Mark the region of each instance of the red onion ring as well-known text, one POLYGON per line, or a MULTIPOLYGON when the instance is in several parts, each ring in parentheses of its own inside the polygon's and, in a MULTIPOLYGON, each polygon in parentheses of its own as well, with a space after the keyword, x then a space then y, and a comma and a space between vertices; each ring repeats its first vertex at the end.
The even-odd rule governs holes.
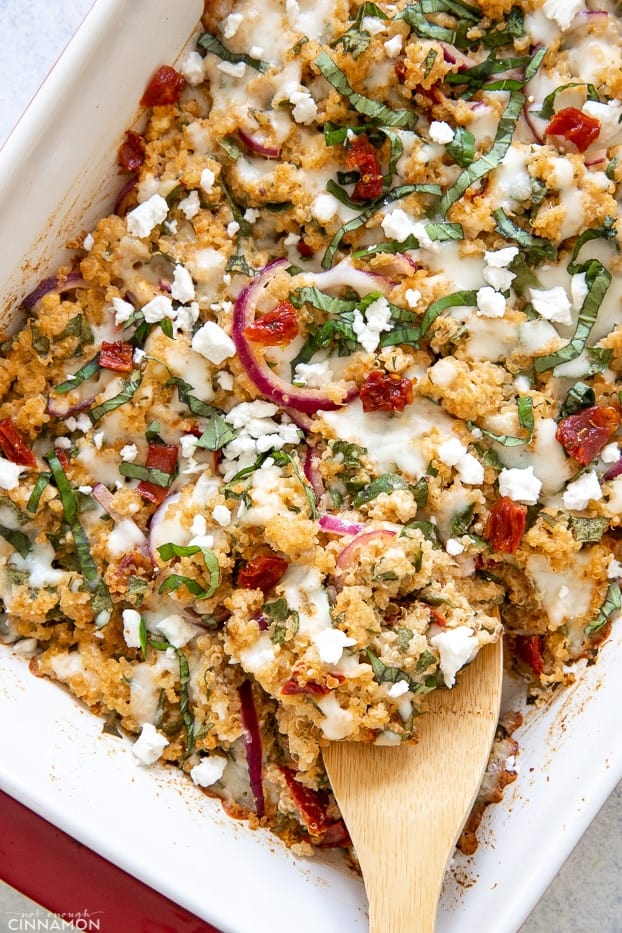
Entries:
POLYGON ((263 759, 261 734, 252 689, 252 685, 249 680, 245 680, 238 689, 241 706, 241 714, 242 724, 245 730, 245 748, 251 789, 255 802, 256 814, 260 819, 265 813, 265 803, 262 780, 263 772, 263 759))
POLYGON ((257 154, 269 159, 278 159, 280 156, 280 149, 269 145, 242 130, 238 130, 238 136, 240 140, 248 149, 257 154))
POLYGON ((379 540, 383 538, 392 538, 396 536, 396 532, 388 529, 377 529, 360 534, 341 551, 337 558, 336 563, 337 568, 342 571, 349 567, 356 553, 361 547, 374 540, 379 540))
POLYGON ((320 458, 315 448, 308 446, 306 452, 304 464, 304 474, 312 488, 317 502, 324 493, 325 488, 318 466, 320 458))
POLYGON ((606 471, 603 477, 605 481, 613 480, 622 474, 622 456, 617 462, 606 471))
POLYGON ((336 403, 320 391, 312 388, 297 388, 283 380, 274 373, 263 358, 256 355, 251 342, 247 340, 244 331, 255 320, 255 309, 262 292, 276 272, 287 267, 290 261, 284 258, 274 260, 267 264, 262 271, 238 296, 234 308, 232 327, 232 337, 241 363, 249 378, 263 396, 286 410, 294 410, 308 414, 314 414, 320 410, 330 411, 339 409, 346 402, 357 394, 357 390, 353 389, 342 403, 336 403))
POLYGON ((349 522, 339 517, 327 514, 322 514, 319 519, 319 525, 325 531, 337 534, 354 536, 359 534, 363 531, 364 527, 363 523, 353 522, 349 522))
POLYGON ((115 201, 113 209, 113 213, 121 217, 123 217, 128 211, 131 195, 137 186, 138 176, 137 174, 130 176, 130 177, 120 190, 115 201))
POLYGON ((54 293, 61 294, 79 287, 88 287, 86 282, 79 272, 69 273, 66 277, 53 276, 42 280, 37 287, 24 298, 22 302, 22 307, 27 311, 32 311, 39 302, 45 295, 54 293))
POLYGON ((73 404, 68 403, 66 397, 58 396, 54 399, 48 397, 46 408, 47 413, 54 418, 63 419, 73 416, 92 407, 94 403, 94 396, 73 404), (67 403, 63 408, 63 402, 67 403))

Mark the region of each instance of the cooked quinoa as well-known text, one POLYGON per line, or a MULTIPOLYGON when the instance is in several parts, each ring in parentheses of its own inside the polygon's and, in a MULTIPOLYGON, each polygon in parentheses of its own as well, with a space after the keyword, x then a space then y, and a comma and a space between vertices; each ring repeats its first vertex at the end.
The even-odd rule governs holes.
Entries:
MULTIPOLYGON (((428 693, 459 684, 459 671, 505 630, 511 661, 537 700, 573 679, 576 660, 594 658, 620 605, 622 468, 618 443, 622 354, 617 216, 622 150, 622 45, 617 4, 576 0, 423 0, 411 3, 224 2, 210 5, 191 51, 155 73, 141 101, 144 117, 119 145, 119 166, 126 175, 114 212, 74 242, 75 261, 23 299, 24 327, 4 341, 0 375, 0 585, 4 606, 3 639, 28 657, 35 673, 58 681, 106 720, 105 729, 137 735, 133 751, 145 767, 159 760, 175 763, 235 813, 271 829, 299 850, 349 844, 321 762, 325 743, 345 739, 392 745, 415 740, 428 693)), ((501 728, 479 810, 511 779, 504 761, 517 750, 501 728)))

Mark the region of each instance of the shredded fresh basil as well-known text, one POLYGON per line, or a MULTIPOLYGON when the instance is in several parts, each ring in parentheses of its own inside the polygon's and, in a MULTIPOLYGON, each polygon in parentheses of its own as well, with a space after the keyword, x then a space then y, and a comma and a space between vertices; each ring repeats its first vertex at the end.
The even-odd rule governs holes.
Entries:
POLYGON ((358 493, 353 503, 354 507, 357 508, 373 500, 383 493, 389 494, 396 490, 410 490, 409 484, 400 476, 396 474, 382 474, 375 479, 367 486, 358 493))
POLYGON ((86 344, 92 344, 94 341, 94 334, 89 324, 83 314, 78 314, 69 320, 62 332, 55 337, 55 343, 68 337, 76 337, 78 342, 72 355, 78 355, 86 344))
POLYGON ((376 679, 380 683, 386 682, 393 683, 403 681, 408 685, 408 689, 414 694, 425 694, 430 692, 438 687, 437 678, 433 675, 426 676, 423 683, 419 683, 412 678, 404 671, 398 667, 388 666, 383 663, 371 649, 367 649, 367 653, 372 670, 376 679))
POLYGON ((533 235, 510 219, 503 209, 499 208, 492 213, 496 223, 496 230, 505 238, 516 242, 521 248, 524 259, 530 266, 544 261, 555 261, 557 257, 557 250, 551 242, 543 238, 533 235))
POLYGON ((397 328, 383 334, 380 340, 380 346, 383 347, 406 344, 418 347, 421 339, 440 315, 449 308, 456 307, 475 306, 477 298, 477 292, 473 290, 464 290, 446 296, 432 303, 425 312, 420 322, 410 326, 397 328))
POLYGON ((438 534, 438 528, 433 522, 426 520, 414 520, 405 525, 400 533, 400 537, 407 536, 408 531, 419 531, 425 539, 432 543, 435 548, 440 548, 441 546, 438 534))
POLYGON ((52 473, 40 473, 36 481, 27 503, 26 508, 28 512, 35 513, 37 512, 42 494, 52 478, 52 473))
MULTIPOLYGON (((484 435, 505 447, 512 447, 523 446, 527 444, 532 440, 534 429, 533 400, 530 396, 521 396, 517 398, 518 419, 520 427, 528 432, 528 436, 524 438, 508 435, 499 435, 482 428, 478 428, 484 435)), ((467 422, 468 427, 472 430, 474 426, 472 422, 467 422)))
POLYGON ((534 367, 537 372, 543 372, 552 369, 556 366, 577 358, 583 350, 592 329, 596 321, 600 307, 611 283, 612 277, 606 268, 595 258, 582 265, 574 266, 575 272, 585 273, 588 292, 579 313, 578 320, 574 335, 568 343, 555 353, 535 358, 534 367))
POLYGON ((69 392, 94 376, 98 373, 100 368, 99 363, 99 353, 76 371, 73 375, 57 386, 53 387, 53 391, 58 394, 64 394, 69 392))
POLYGON ((28 535, 16 529, 13 529, 0 525, 0 536, 5 540, 19 553, 22 558, 26 558, 31 549, 32 544, 28 535))
POLYGON ((594 389, 590 386, 583 382, 579 381, 573 385, 566 395, 560 409, 560 417, 564 418, 594 405, 596 400, 594 389))
POLYGON ((319 517, 314 493, 312 488, 304 476, 294 458, 289 454, 282 450, 272 450, 269 455, 274 459, 276 465, 282 467, 290 465, 294 474, 302 486, 308 504, 310 516, 314 520, 319 517))
POLYGON ((363 19, 368 17, 387 20, 387 15, 374 3, 367 0, 358 10, 353 23, 344 33, 331 43, 331 47, 341 46, 344 52, 351 55, 354 60, 358 59, 367 49, 371 41, 371 34, 363 28, 363 19))
POLYGON ((162 488, 169 488, 175 478, 175 474, 168 473, 157 468, 126 461, 122 461, 119 466, 119 473, 125 477, 151 483, 162 488))
POLYGON ((585 271, 584 266, 577 263, 577 259, 581 250, 586 243, 598 239, 611 240, 615 240, 616 236, 615 221, 615 217, 607 216, 600 227, 594 228, 590 228, 582 232, 576 241, 567 268, 569 274, 573 275, 585 271))
POLYGON ((558 94, 566 90, 577 87, 585 87, 587 99, 596 102, 600 101, 599 95, 593 84, 582 82, 569 82, 558 87, 544 98, 543 104, 540 110, 532 111, 535 115, 543 119, 550 120, 553 115, 555 99, 558 94))
POLYGON ((270 635, 271 641, 275 644, 281 644, 289 640, 295 636, 299 629, 299 613, 288 606, 286 599, 282 597, 274 601, 265 603, 262 608, 262 613, 271 620, 270 631, 270 635))
POLYGON ((197 447, 206 449, 214 452, 219 450, 234 439, 238 433, 225 420, 220 414, 214 414, 197 442, 197 447))
MULTIPOLYGON (((470 12, 473 8, 463 4, 454 3, 449 0, 419 0, 419 2, 408 4, 395 18, 404 20, 415 35, 422 39, 435 40, 449 44, 460 49, 468 48, 470 43, 466 35, 476 20, 470 12), (427 19, 425 13, 447 12, 455 15, 459 21, 455 29, 448 28, 437 24, 427 19), (457 13, 458 7, 462 9, 457 13)), ((481 17, 478 11, 477 20, 481 17)))
POLYGON ((166 387, 173 386, 177 389, 179 401, 187 407, 191 413, 199 417, 210 418, 218 413, 215 407, 193 395, 194 387, 179 377, 173 376, 165 382, 166 387))
POLYGON ((444 147, 448 153, 461 168, 466 169, 472 164, 475 153, 475 137, 469 130, 460 126, 456 129, 453 140, 444 147))
POLYGON ((452 517, 451 522, 451 531, 452 537, 460 537, 466 534, 473 520, 475 507, 475 503, 472 503, 464 509, 455 513, 452 517))
POLYGON ((622 593, 618 581, 613 581, 608 588, 605 599, 596 617, 590 624, 585 627, 585 634, 592 635, 600 631, 608 622, 612 614, 622 608, 622 593))
POLYGON ((255 58, 245 53, 236 53, 232 52, 224 46, 216 36, 208 33, 203 33, 196 42, 199 49, 206 53, 210 53, 214 54, 222 60, 235 64, 242 62, 260 73, 265 73, 270 66, 270 63, 260 59, 255 58))
POLYGON ((455 183, 442 196, 439 207, 442 214, 446 215, 449 209, 474 183, 482 179, 501 163, 511 145, 514 132, 517 122, 526 99, 521 91, 511 91, 508 103, 499 123, 494 143, 488 152, 482 154, 478 160, 462 171, 455 183))
POLYGON ((142 380, 142 373, 137 371, 133 373, 124 381, 122 391, 115 396, 94 407, 88 411, 88 416, 93 424, 97 423, 104 415, 114 410, 131 401, 142 380))
POLYGON ((314 64, 335 90, 348 100, 352 108, 369 119, 385 126, 400 127, 415 130, 417 122, 417 115, 414 111, 404 110, 393 110, 385 105, 364 96, 355 91, 351 86, 346 76, 326 52, 322 51, 315 60, 314 64))
POLYGON ((158 593, 173 592, 183 585, 198 599, 210 598, 215 592, 220 582, 220 570, 217 558, 213 551, 199 545, 193 545, 183 546, 172 543, 167 543, 157 548, 158 553, 162 560, 168 562, 176 558, 201 554, 209 576, 209 584, 207 589, 188 577, 176 574, 168 575, 158 589, 158 593))
POLYGON ((575 539, 581 543, 598 543, 609 526, 609 519, 605 517, 585 517, 569 515, 569 526, 575 539))

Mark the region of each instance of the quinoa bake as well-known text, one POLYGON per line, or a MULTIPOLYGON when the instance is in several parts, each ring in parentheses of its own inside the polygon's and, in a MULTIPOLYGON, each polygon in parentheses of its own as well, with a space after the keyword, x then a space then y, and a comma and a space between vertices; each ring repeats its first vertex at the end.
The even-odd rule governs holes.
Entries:
MULTIPOLYGON (((622 459, 620 453, 622 334, 618 210, 622 164, 622 38, 617 4, 576 0, 421 0, 405 3, 222 0, 207 6, 192 49, 155 72, 141 99, 141 118, 118 145, 119 195, 113 211, 71 244, 75 260, 24 298, 21 329, 4 337, 0 365, 0 635, 38 674, 57 681, 104 718, 107 732, 132 734, 139 763, 173 762, 235 815, 269 828, 300 853, 350 844, 322 764, 321 746, 342 739, 389 745, 415 740, 430 691, 459 687, 459 670, 504 633, 508 659, 537 703, 573 680, 579 659, 594 660, 622 603, 622 459)), ((511 718, 501 725, 478 807, 499 796, 515 750, 511 718)))

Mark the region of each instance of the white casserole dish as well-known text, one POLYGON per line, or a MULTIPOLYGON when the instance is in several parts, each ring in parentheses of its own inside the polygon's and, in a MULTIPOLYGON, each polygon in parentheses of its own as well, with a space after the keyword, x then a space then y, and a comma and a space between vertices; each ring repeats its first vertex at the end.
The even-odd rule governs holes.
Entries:
MULTIPOLYGON (((163 769, 142 770, 129 751, 129 744, 101 733, 101 724, 56 686, 31 677, 25 662, 0 648, 0 787, 133 874, 225 931, 289 931, 294 921, 298 930, 363 931, 367 926, 362 884, 338 859, 295 860, 274 838, 234 822, 179 774, 163 769)), ((175 60, 202 12, 200 0, 177 0, 174 10, 167 0, 98 0, 80 31, 0 155, 0 207, 6 231, 0 261, 2 308, 10 313, 22 296, 60 263, 64 241, 79 234, 109 208, 120 181, 114 170, 114 153, 125 128, 132 123, 145 81, 157 65, 175 60)), ((622 633, 617 633, 574 688, 559 695, 549 710, 530 711, 517 737, 521 745, 520 774, 501 805, 489 810, 481 831, 482 847, 473 859, 458 858, 444 888, 439 931, 515 933, 622 774, 622 750, 616 747, 617 712, 622 695, 616 664, 622 650, 622 633)))

